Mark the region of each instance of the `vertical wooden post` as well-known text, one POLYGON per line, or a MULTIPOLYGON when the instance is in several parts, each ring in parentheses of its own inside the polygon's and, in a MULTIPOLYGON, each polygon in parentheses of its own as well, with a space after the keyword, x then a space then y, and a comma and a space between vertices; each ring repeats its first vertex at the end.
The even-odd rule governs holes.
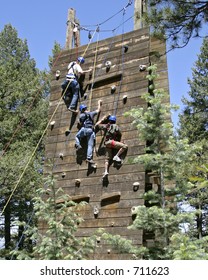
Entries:
POLYGON ((143 14, 146 10, 146 1, 148 0, 135 0, 134 3, 134 30, 140 29, 140 28, 144 27, 144 24, 142 22, 142 16, 143 14))
POLYGON ((65 48, 67 49, 71 49, 74 47, 79 47, 80 45, 80 32, 79 28, 76 28, 79 26, 79 22, 75 17, 76 11, 72 8, 68 10, 67 23, 66 40, 65 48))

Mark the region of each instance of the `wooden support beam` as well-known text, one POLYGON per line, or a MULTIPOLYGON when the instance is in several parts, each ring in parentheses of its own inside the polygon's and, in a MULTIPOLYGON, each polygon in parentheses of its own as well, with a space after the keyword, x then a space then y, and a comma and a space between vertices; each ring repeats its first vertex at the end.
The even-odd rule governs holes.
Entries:
POLYGON ((135 0, 134 3, 134 30, 140 29, 144 27, 144 23, 142 21, 142 17, 143 15, 145 11, 146 13, 147 2, 146 4, 147 0, 135 0))
POLYGON ((71 8, 71 9, 68 10, 67 25, 66 37, 66 41, 65 48, 67 49, 71 49, 75 47, 79 47, 80 45, 80 35, 79 24, 79 20, 75 18, 76 12, 75 10, 71 8))

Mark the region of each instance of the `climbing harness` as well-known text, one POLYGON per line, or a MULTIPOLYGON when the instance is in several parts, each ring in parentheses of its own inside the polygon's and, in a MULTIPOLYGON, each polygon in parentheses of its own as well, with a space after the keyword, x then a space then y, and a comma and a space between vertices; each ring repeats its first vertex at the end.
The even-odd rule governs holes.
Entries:
MULTIPOLYGON (((70 83, 68 83, 67 87, 64 93, 59 100, 57 105, 45 129, 29 159, 22 173, 17 182, 8 199, 1 213, 1 215, 3 214, 5 210, 15 191, 19 185, 28 167, 44 136, 55 114, 70 83)), ((129 1, 127 5, 117 13, 112 16, 106 20, 97 25, 93 35, 90 35, 90 39, 88 44, 82 56, 84 56, 96 32, 100 32, 100 25, 102 25, 111 19, 118 14, 123 11, 123 15, 125 14, 126 8, 132 4, 132 1, 129 1)), ((22 125, 24 124, 24 119, 20 124, 19 128, 17 128, 12 137, 12 138, 7 146, 6 144, 6 148, 4 148, 3 152, 1 155, 1 157, 5 154, 6 150, 10 144, 12 139, 14 138, 14 136, 22 125)), ((95 54, 94 69, 95 67, 97 56, 97 50, 95 54)), ((89 31, 87 32, 92 31, 80 26, 80 30, 81 29, 89 31)), ((53 66, 54 66, 56 62, 61 54, 61 51, 59 55, 56 59, 53 66)), ((114 110, 114 115, 116 115, 117 105, 114 110)), ((92 95, 90 98, 90 102, 91 104, 92 95)), ((112 30, 113 32, 118 28, 114 28, 116 29, 112 30)), ((97 41, 97 47, 98 45, 98 39, 97 41)), ((29 107, 28 111, 29 111, 31 107, 29 107)), ((121 84, 120 82, 120 86, 121 88, 121 84)))

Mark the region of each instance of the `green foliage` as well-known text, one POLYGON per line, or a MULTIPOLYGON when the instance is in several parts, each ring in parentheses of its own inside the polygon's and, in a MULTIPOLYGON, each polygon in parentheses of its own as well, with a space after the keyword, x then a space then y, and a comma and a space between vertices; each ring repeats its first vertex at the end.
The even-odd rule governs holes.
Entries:
POLYGON ((178 234, 174 234, 171 238, 171 243, 170 250, 172 251, 174 260, 207 260, 208 258, 207 244, 208 238, 206 237, 200 240, 192 239, 186 234, 182 233, 176 233, 178 234))
POLYGON ((200 224, 205 210, 200 207, 207 202, 207 175, 206 154, 204 151, 205 144, 198 142, 190 145, 187 138, 178 139, 173 133, 170 117, 171 110, 177 107, 167 104, 167 95, 162 89, 158 89, 156 84, 158 77, 156 72, 157 68, 154 65, 149 68, 149 75, 147 76, 150 85, 149 92, 142 96, 148 104, 147 108, 134 109, 125 114, 133 118, 133 125, 137 127, 140 139, 146 142, 145 154, 134 158, 134 162, 138 162, 144 165, 147 175, 152 172, 157 178, 157 182, 151 190, 146 191, 144 195, 145 205, 139 206, 135 209, 136 217, 133 224, 130 228, 144 230, 144 241, 146 236, 151 235, 154 242, 152 246, 147 246, 144 255, 144 259, 194 259, 194 252, 196 255, 196 259, 207 259, 207 247, 202 232, 206 233, 207 223, 200 224), (176 239, 180 234, 183 238, 174 243, 176 239), (186 236, 182 234, 186 231, 186 236), (188 244, 186 249, 184 244, 188 244), (174 247, 177 243, 178 247, 174 247), (201 242, 198 242, 200 238, 201 242))
POLYGON ((150 25, 154 35, 161 39, 164 38, 168 40, 170 44, 170 49, 179 47, 183 47, 187 45, 191 37, 198 37, 202 31, 203 26, 207 25, 208 17, 208 1, 194 1, 184 0, 186 1, 171 0, 165 1, 167 0, 150 0, 147 2, 148 8, 148 12, 144 16, 144 21, 149 25, 150 25))
POLYGON ((52 50, 52 56, 49 57, 49 66, 51 69, 54 63, 55 65, 56 60, 58 56, 61 51, 61 47, 59 43, 55 41, 54 46, 52 50), (56 57, 56 59, 53 58, 56 57))
POLYGON ((146 252, 147 251, 145 247, 141 246, 142 247, 137 247, 132 244, 132 241, 128 240, 125 238, 123 238, 119 235, 114 235, 104 232, 101 237, 102 239, 107 240, 108 244, 110 244, 114 250, 115 249, 118 252, 122 254, 129 254, 131 255, 131 259, 142 259, 146 252))
POLYGON ((207 61, 208 53, 208 37, 203 42, 201 49, 201 53, 198 55, 198 59, 195 64, 195 66, 192 70, 192 80, 189 78, 188 83, 190 86, 190 91, 188 92, 189 98, 183 98, 182 101, 185 107, 181 114, 179 115, 180 123, 179 135, 182 137, 187 137, 190 143, 193 143, 199 140, 200 141, 208 138, 208 94, 207 90, 208 86, 208 59, 207 61))
POLYGON ((55 180, 50 176, 46 179, 45 188, 38 189, 35 198, 33 199, 35 216, 38 221, 38 227, 28 227, 24 234, 26 240, 31 240, 35 245, 30 253, 28 250, 28 246, 20 251, 16 250, 11 253, 18 259, 27 259, 50 260, 74 260, 85 259, 89 254, 93 252, 96 242, 96 237, 94 236, 87 238, 82 238, 76 237, 78 226, 83 220, 78 212, 83 207, 85 203, 76 204, 75 202, 71 201, 70 197, 64 193, 62 189, 55 189, 55 180))
MULTIPOLYGON (((12 227, 12 221, 18 219, 21 221, 27 221, 30 202, 34 194, 36 187, 41 183, 41 177, 43 150, 44 143, 42 142, 37 148, 36 146, 41 136, 46 125, 47 119, 48 96, 49 92, 48 74, 45 71, 41 72, 35 67, 35 61, 30 56, 26 40, 19 39, 17 31, 8 23, 0 33, 0 95, 1 99, 0 110, 0 139, 1 137, 0 146, 0 187, 0 210, 3 211, 2 222, 1 228, 5 239, 7 249, 11 248, 18 237, 16 233, 10 235, 12 227), (6 218, 11 221, 7 221, 7 228, 2 224, 6 218), (27 172, 21 177, 27 165, 27 172), (18 184, 18 190, 15 189, 18 184), (36 149, 35 153, 32 152, 36 149)), ((20 228, 14 231, 21 231, 20 228)))

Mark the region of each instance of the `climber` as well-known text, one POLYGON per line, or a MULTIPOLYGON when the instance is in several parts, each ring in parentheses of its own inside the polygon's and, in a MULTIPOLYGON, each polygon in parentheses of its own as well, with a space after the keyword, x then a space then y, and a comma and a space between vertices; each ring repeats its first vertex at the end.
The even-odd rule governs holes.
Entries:
POLYGON ((95 111, 89 112, 91 111, 87 111, 87 106, 83 104, 80 105, 79 110, 80 108, 79 126, 80 130, 78 132, 75 137, 75 147, 77 151, 81 149, 82 147, 80 143, 81 139, 85 137, 87 138, 87 157, 86 161, 94 166, 95 162, 93 160, 93 153, 95 141, 94 122, 94 118, 101 110, 102 100, 98 100, 98 107, 95 111))
POLYGON ((117 124, 116 123, 116 116, 112 115, 108 115, 110 116, 105 116, 99 121, 95 124, 95 127, 100 130, 104 130, 105 131, 105 135, 104 144, 106 148, 105 169, 103 175, 103 179, 107 179, 109 172, 109 164, 110 160, 112 160, 118 163, 121 163, 122 161, 120 157, 120 155, 126 151, 128 147, 125 143, 121 142, 122 133, 121 132, 117 124), (117 152, 115 156, 113 158, 113 150, 117 150, 117 152))
POLYGON ((92 69, 91 68, 87 70, 82 70, 81 64, 84 64, 85 60, 84 57, 79 57, 78 56, 77 61, 70 62, 68 66, 68 72, 64 81, 61 86, 62 88, 62 92, 63 98, 67 106, 69 111, 71 111, 78 114, 77 107, 79 96, 80 86, 78 81, 79 77, 79 76, 92 71, 92 69))

